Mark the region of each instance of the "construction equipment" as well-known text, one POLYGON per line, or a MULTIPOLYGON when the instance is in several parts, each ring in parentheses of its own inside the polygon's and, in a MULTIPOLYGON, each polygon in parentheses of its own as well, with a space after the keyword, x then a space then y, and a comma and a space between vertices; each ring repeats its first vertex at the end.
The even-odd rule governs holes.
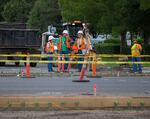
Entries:
POLYGON ((88 23, 84 23, 80 21, 72 21, 74 22, 64 23, 63 26, 63 30, 68 30, 70 38, 73 40, 73 43, 77 37, 77 34, 79 30, 83 30, 84 36, 87 40, 88 45, 88 49, 91 50, 92 50, 91 40, 90 37, 88 27, 88 23))
POLYGON ((43 33, 42 34, 42 44, 41 46, 42 50, 42 54, 46 53, 44 51, 45 45, 47 42, 49 34, 50 35, 54 36, 55 40, 54 41, 55 50, 57 50, 57 41, 59 37, 57 29, 61 29, 58 31, 62 31, 60 32, 61 34, 63 30, 68 30, 70 38, 72 39, 71 44, 72 45, 77 37, 77 33, 79 30, 83 30, 85 38, 88 40, 88 49, 91 50, 92 48, 91 41, 88 28, 87 29, 88 24, 87 23, 83 23, 80 21, 75 21, 71 22, 63 23, 62 26, 58 25, 53 26, 53 25, 48 26, 48 31, 43 33))
MULTIPOLYGON (((39 36, 39 29, 28 29, 26 28, 26 24, 22 23, 0 23, 0 54, 28 54, 26 53, 35 54, 39 54, 40 52, 40 46, 41 42, 39 36)), ((26 57, 0 57, 0 60, 2 60, 4 61, 8 59, 9 60, 16 60, 15 64, 18 65, 19 65, 19 60, 24 59, 22 60, 26 60, 26 57)), ((35 67, 36 65, 36 63, 30 63, 30 65, 35 67)), ((5 62, 0 62, 0 65, 5 65, 5 62)), ((34 57, 33 59, 35 59, 34 57)))

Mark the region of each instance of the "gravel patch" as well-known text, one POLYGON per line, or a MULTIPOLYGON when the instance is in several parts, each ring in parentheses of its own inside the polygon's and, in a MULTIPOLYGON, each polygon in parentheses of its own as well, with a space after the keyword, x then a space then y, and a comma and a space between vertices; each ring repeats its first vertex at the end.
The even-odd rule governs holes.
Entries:
POLYGON ((149 110, 141 111, 105 111, 98 110, 94 111, 8 111, 0 112, 0 119, 149 119, 150 117, 150 112, 149 110))

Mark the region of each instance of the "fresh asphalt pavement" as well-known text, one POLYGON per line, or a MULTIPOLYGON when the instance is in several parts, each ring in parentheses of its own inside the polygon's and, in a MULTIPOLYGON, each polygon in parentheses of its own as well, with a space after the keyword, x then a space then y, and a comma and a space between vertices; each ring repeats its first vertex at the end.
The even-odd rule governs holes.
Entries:
MULTIPOLYGON (((97 92, 97 96, 150 96, 150 77, 112 77, 92 78, 88 78, 91 82, 73 82, 71 81, 75 79, 79 79, 79 77, 77 76, 72 76, 66 77, 62 75, 59 76, 55 77, 43 77, 25 78, 21 78, 16 76, 12 77, 0 77, 0 96, 80 96, 93 95, 93 85, 96 84, 97 92)), ((84 79, 87 79, 85 76, 84 79)))

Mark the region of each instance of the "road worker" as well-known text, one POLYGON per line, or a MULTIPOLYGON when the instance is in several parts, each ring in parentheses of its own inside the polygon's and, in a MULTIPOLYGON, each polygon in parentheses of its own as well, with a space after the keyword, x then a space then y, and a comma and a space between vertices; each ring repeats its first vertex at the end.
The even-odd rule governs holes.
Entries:
POLYGON ((72 46, 72 53, 74 54, 78 54, 78 48, 76 40, 72 46))
MULTIPOLYGON (((52 55, 54 52, 54 47, 53 43, 54 37, 53 36, 49 36, 48 38, 48 42, 47 42, 46 46, 45 50, 46 48, 46 52, 48 55, 52 55)), ((52 63, 48 63, 48 72, 53 72, 53 64, 52 63)), ((52 56, 48 56, 48 61, 52 61, 53 59, 53 57, 52 56)))
POLYGON ((135 62, 141 62, 141 58, 140 57, 142 49, 142 47, 139 43, 138 45, 137 39, 134 39, 134 43, 132 47, 131 48, 132 59, 133 65, 133 73, 140 72, 138 73, 142 73, 142 68, 141 64, 135 64, 135 62))
MULTIPOLYGON (((70 59, 70 61, 76 60, 76 54, 78 54, 78 51, 77 42, 75 41, 71 48, 71 55, 69 59, 70 59)), ((68 72, 70 72, 71 64, 69 62, 68 67, 68 72)), ((77 64, 73 65, 76 66, 76 65, 77 64)))
MULTIPOLYGON (((87 42, 83 35, 83 31, 81 30, 79 30, 77 35, 78 35, 77 41, 78 51, 79 56, 78 61, 83 61, 84 59, 83 55, 85 55, 87 51, 87 42), (81 57, 80 54, 83 54, 81 57)), ((80 72, 82 68, 82 64, 78 64, 78 71, 80 72)))
MULTIPOLYGON (((59 38, 58 43, 58 47, 59 53, 60 55, 61 57, 59 57, 59 60, 63 60, 68 61, 69 59, 69 58, 67 55, 66 57, 62 57, 61 55, 64 55, 62 54, 66 55, 70 53, 70 39, 69 34, 67 30, 64 30, 63 33, 63 35, 59 38)), ((58 66, 60 67, 59 70, 64 71, 62 70, 67 70, 68 66, 68 65, 66 62, 65 64, 61 63, 64 65, 64 69, 62 69, 62 66, 58 66)))

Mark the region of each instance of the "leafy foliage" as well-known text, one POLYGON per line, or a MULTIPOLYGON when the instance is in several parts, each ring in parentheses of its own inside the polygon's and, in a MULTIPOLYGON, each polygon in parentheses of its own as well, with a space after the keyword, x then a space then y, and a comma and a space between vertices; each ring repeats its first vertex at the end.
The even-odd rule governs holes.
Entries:
POLYGON ((150 37, 150 29, 149 31, 150 25, 150 0, 43 0, 0 0, 0 9, 2 15, 0 15, 0 19, 2 22, 3 18, 5 21, 14 22, 27 22, 30 29, 31 28, 37 28, 42 30, 40 31, 44 31, 47 30, 47 26, 53 24, 57 24, 62 22, 68 22, 76 20, 81 20, 81 21, 90 23, 90 30, 92 34, 97 34, 101 33, 104 34, 108 34, 112 33, 116 35, 121 35, 121 39, 123 47, 125 47, 125 35, 126 31, 130 31, 133 35, 133 33, 141 32, 143 34, 144 38, 144 42, 145 44, 149 43, 150 37))
POLYGON ((40 31, 44 31, 47 30, 47 26, 53 24, 60 23, 61 16, 58 4, 58 1, 56 0, 37 0, 34 7, 33 8, 30 15, 28 20, 28 24, 29 28, 39 28, 42 30, 40 31))
POLYGON ((2 10, 3 12, 4 6, 7 5, 5 4, 11 0, 0 0, 0 21, 3 21, 4 19, 2 15, 2 10))
POLYGON ((141 5, 141 9, 149 9, 150 7, 150 0, 140 0, 141 5))
POLYGON ((29 13, 32 7, 32 4, 33 6, 35 0, 30 1, 28 0, 10 0, 9 3, 8 1, 4 7, 4 11, 2 12, 3 18, 4 16, 5 21, 12 22, 26 22, 28 18, 29 13))

